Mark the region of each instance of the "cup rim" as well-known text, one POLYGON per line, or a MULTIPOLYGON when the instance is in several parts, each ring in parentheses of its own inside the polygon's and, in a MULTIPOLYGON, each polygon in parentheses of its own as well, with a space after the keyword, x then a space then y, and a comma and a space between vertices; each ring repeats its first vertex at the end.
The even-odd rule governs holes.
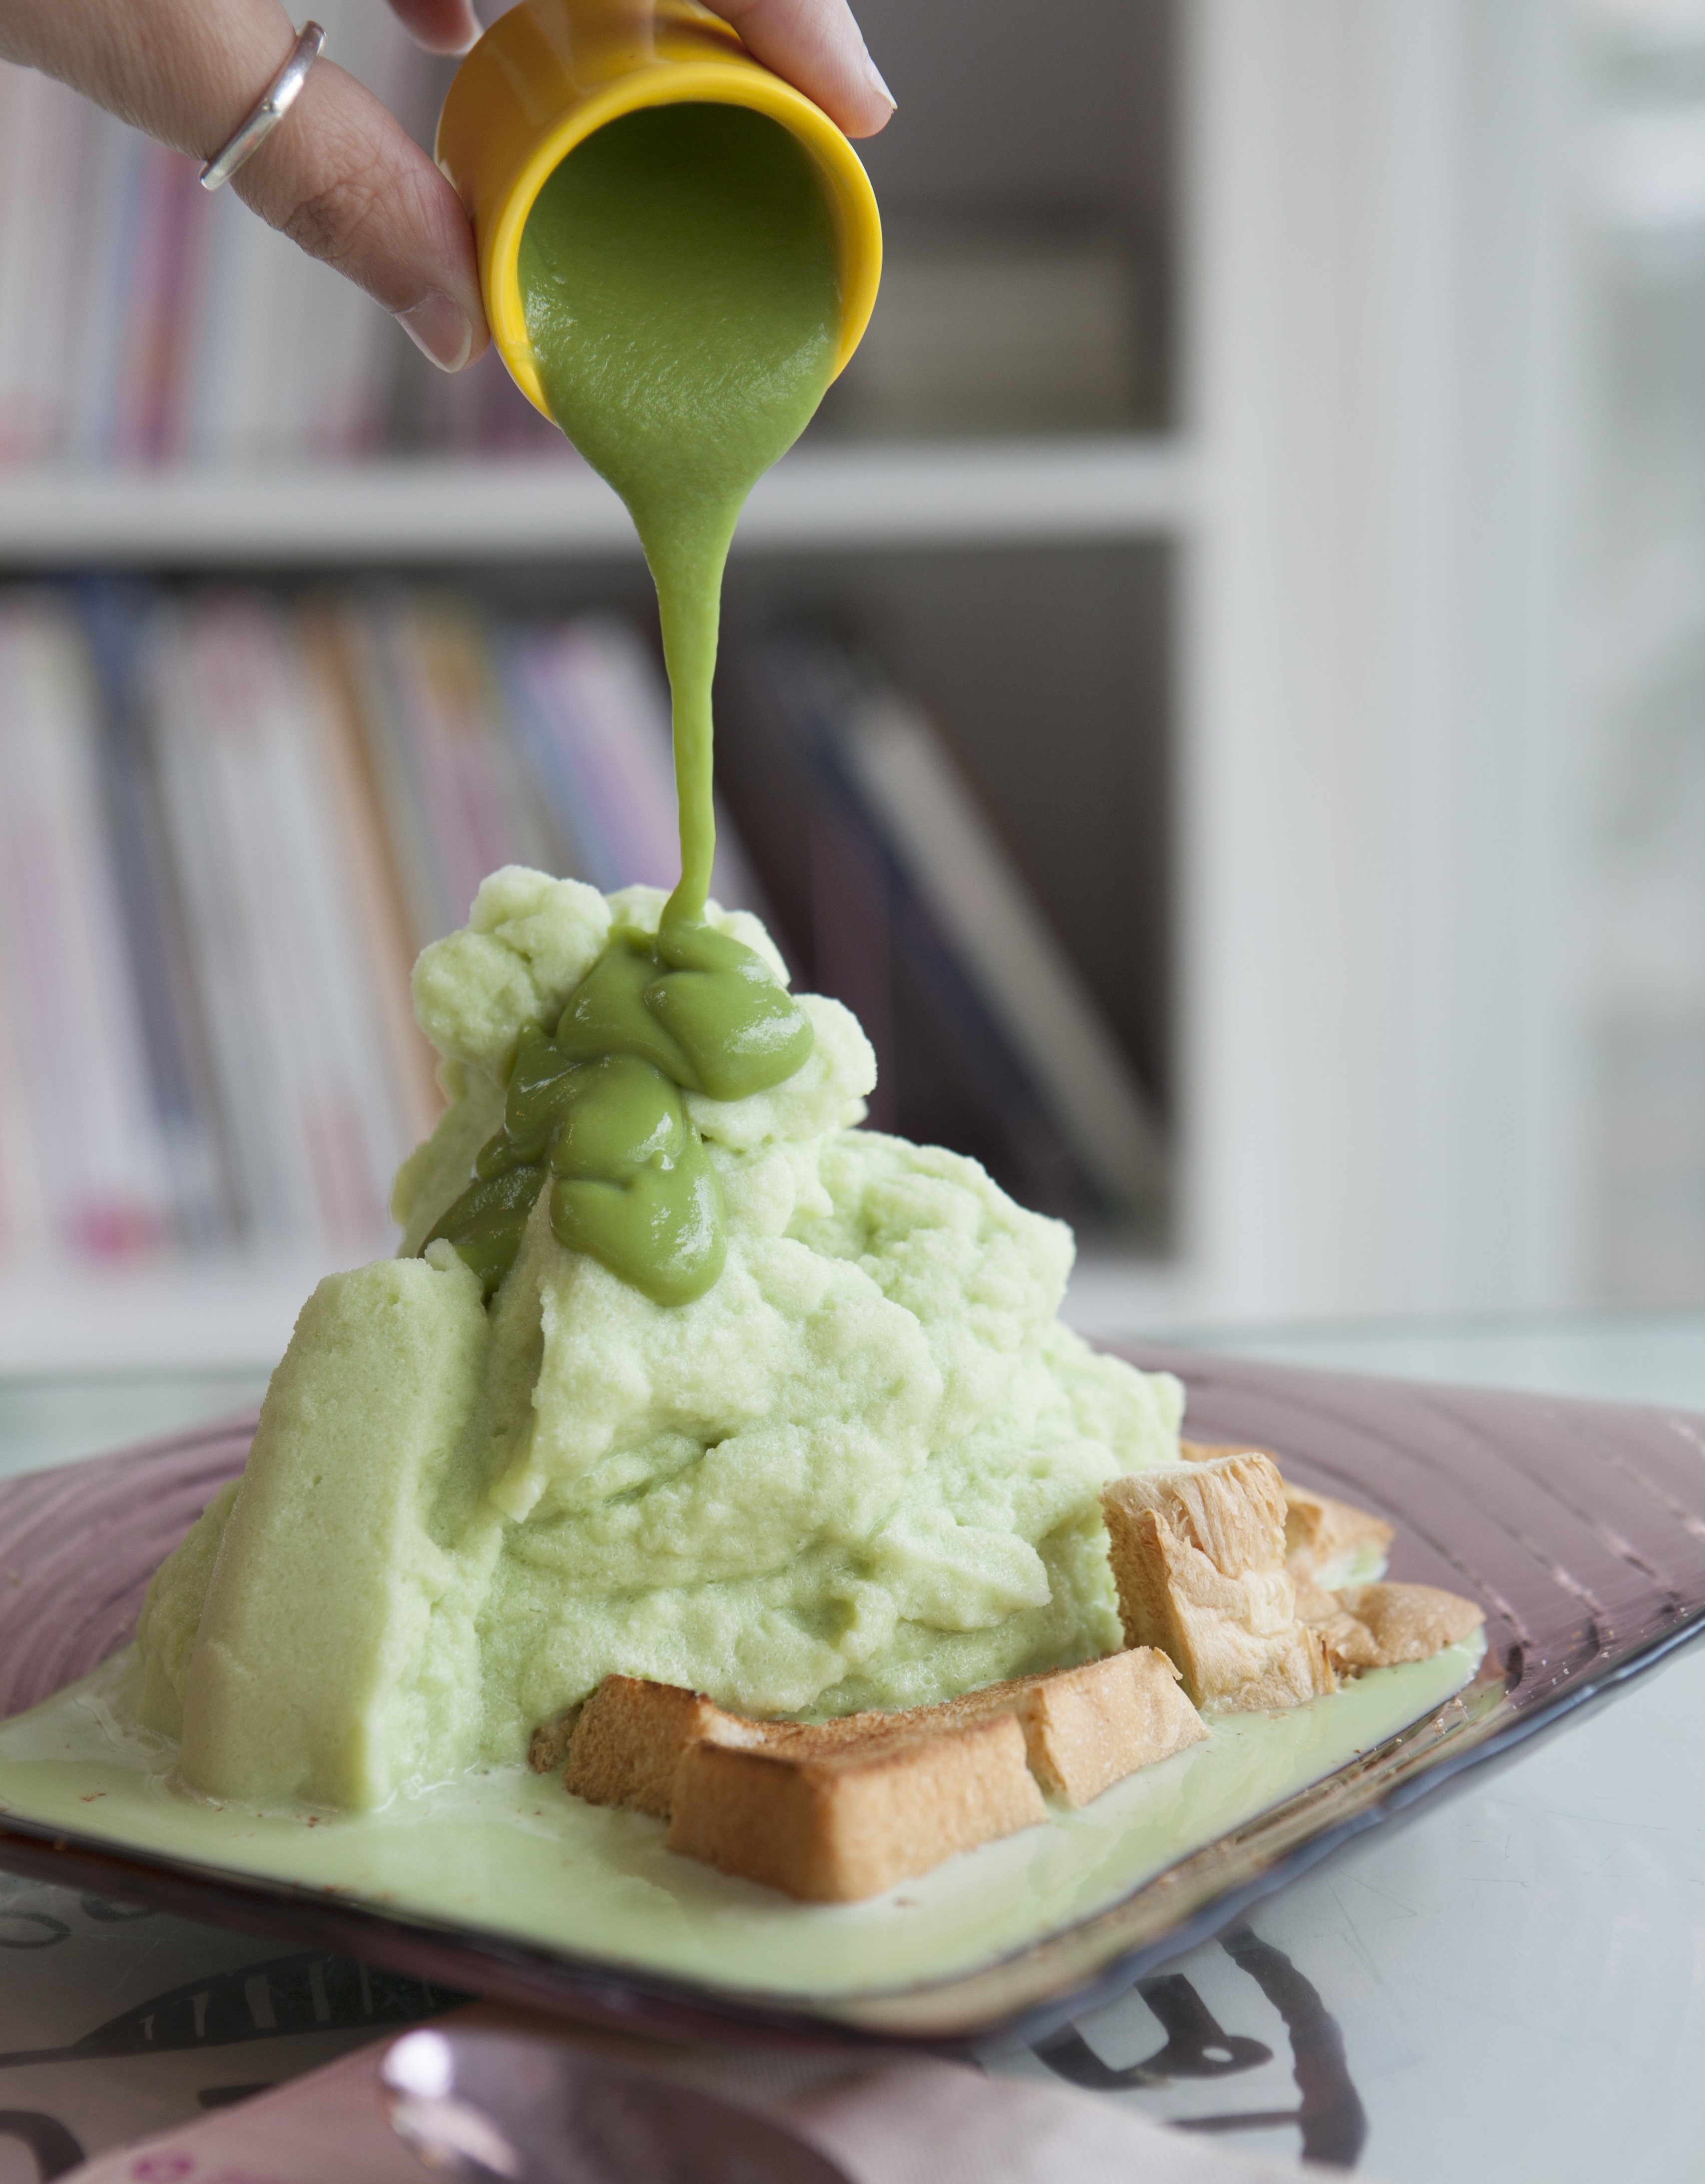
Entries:
MULTIPOLYGON (((483 294, 493 338, 511 376, 537 410, 549 415, 527 334, 519 276, 520 248, 527 219, 547 181, 570 153, 599 129, 629 113, 671 103, 708 103, 744 106, 780 123, 803 144, 822 176, 834 224, 840 288, 840 315, 831 382, 844 369, 869 323, 881 277, 882 242, 879 212, 867 175, 850 140, 812 100, 749 56, 730 30, 727 59, 662 58, 621 75, 581 98, 530 140, 525 155, 504 180, 482 233, 476 236, 483 294)), ((499 39, 510 15, 499 17, 479 43, 499 39)))

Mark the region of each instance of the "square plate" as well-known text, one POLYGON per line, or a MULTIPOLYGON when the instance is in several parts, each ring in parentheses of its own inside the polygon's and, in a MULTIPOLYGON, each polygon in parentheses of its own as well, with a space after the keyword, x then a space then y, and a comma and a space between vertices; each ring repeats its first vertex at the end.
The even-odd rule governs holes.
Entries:
MULTIPOLYGON (((1006 2030, 1036 2037, 1211 1934, 1368 1826, 1412 1811, 1456 1778, 1661 1660, 1705 1622, 1705 1418, 1656 1409, 1411 1384, 1143 1348, 1123 1353, 1184 1379, 1193 1436, 1272 1447, 1289 1477, 1375 1510, 1395 1525, 1394 1572, 1474 1596, 1487 1608, 1487 1652, 1478 1674, 1449 1704, 1087 1918, 995 1962, 946 1978, 799 2004, 526 1944, 487 1930, 113 1844, 9 1813, 0 1816, 0 1866, 192 1916, 342 1949, 450 1986, 655 2031, 841 2035, 957 2046, 1006 2030)), ((38 1703, 129 1641, 148 1578, 219 1485, 241 1469, 255 1422, 252 1416, 0 1486, 0 1532, 8 1584, 0 1589, 0 1719, 38 1703)))

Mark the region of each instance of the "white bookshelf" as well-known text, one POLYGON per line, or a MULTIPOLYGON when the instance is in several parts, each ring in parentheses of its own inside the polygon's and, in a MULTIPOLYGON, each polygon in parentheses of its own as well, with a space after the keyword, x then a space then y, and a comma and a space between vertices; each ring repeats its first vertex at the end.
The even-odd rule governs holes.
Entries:
MULTIPOLYGON (((129 1271, 64 1266, 0 1273, 0 1379, 77 1378, 92 1373, 265 1373, 281 1355, 300 1308, 328 1268, 308 1259, 223 1257, 129 1271)), ((1067 1298, 1067 1318, 1087 1334, 1109 1336, 1201 1324, 1213 1317, 1213 1300, 1184 1268, 1091 1251, 1079 1263, 1067 1298)))
MULTIPOLYGON (((1177 1250, 1164 1264, 1090 1259, 1073 1285, 1073 1317, 1100 1333, 1193 1323, 1568 1304, 1583 1295, 1581 1069, 1572 978, 1568 800, 1584 684, 1619 685, 1697 623, 1698 569, 1690 549, 1588 617, 1569 449, 1578 428, 1580 274, 1571 214, 1579 80, 1577 9, 1486 10, 1479 0, 1378 10, 1305 0, 1189 0, 1175 10, 1177 214, 1169 239, 1180 365, 1175 435, 803 446, 753 496, 736 554, 811 556, 1015 549, 1064 554, 1167 549, 1177 1250)), ((0 472, 0 561, 20 568, 571 565, 590 575, 635 553, 627 517, 599 482, 566 460, 508 465, 399 462, 347 471, 92 476, 0 472)), ((240 1264, 83 1283, 0 1275, 0 1365, 264 1362, 280 1347, 315 1270, 240 1264)), ((1073 181, 1072 131, 1023 85, 1014 91, 1032 137, 978 106, 976 129, 933 155, 956 186, 995 194, 1000 159, 1031 159, 1037 192, 1073 181)), ((957 83, 949 14, 869 0, 873 47, 911 25, 957 83)), ((1134 703, 1107 713, 1108 738, 1145 733, 1134 703)), ((1129 0, 1103 0, 1104 30, 1122 23, 1129 0)))
MULTIPOLYGON (((0 564, 44 571, 97 566, 291 569, 571 563, 587 567, 638 560, 631 520, 607 486, 566 456, 530 461, 410 460, 280 471, 0 471, 0 564)), ((760 485, 742 519, 736 553, 1083 547, 1190 538, 1200 515, 1196 460, 1182 437, 1105 435, 951 443, 833 443, 796 449, 760 485)), ((237 1256, 131 1268, 62 1265, 0 1270, 0 1376, 76 1376, 108 1372, 266 1372, 281 1352, 301 1305, 326 1268, 306 1259, 237 1256)), ((1087 1261, 1074 1284, 1072 1316, 1090 1332, 1168 1325, 1197 1314, 1196 1284, 1169 1264, 1104 1256, 1087 1261)))
MULTIPOLYGON (((46 570, 98 564, 154 567, 183 560, 203 566, 414 565, 502 560, 638 557, 632 522, 613 492, 590 470, 566 457, 511 462, 415 460, 272 471, 169 470, 123 473, 52 470, 0 471, 0 561, 46 570)), ((1160 437, 1104 436, 1056 439, 816 446, 795 450, 756 489, 741 521, 739 551, 1114 542, 1182 532, 1195 507, 1193 462, 1182 443, 1160 437)))
POLYGON ((268 1371, 281 1355, 299 1310, 326 1267, 301 1259, 220 1258, 127 1270, 60 1265, 0 1271, 0 1377, 71 1377, 95 1372, 268 1371))

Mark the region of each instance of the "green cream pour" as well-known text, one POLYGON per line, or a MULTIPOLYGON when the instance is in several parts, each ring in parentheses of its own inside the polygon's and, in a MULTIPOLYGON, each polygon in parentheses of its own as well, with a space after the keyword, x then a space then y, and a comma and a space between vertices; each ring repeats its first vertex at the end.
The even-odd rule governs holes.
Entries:
POLYGON ((31 1713, 0 1726, 0 1808, 50 1829, 334 1893, 664 1974, 784 1997, 831 1999, 961 1973, 989 1964, 1101 1911, 1178 1860, 1331 1774, 1447 1702, 1472 1678, 1484 1648, 1479 1635, 1426 1661, 1365 1674, 1333 1696, 1286 1713, 1209 1717, 1209 1739, 1117 1785, 1088 1807, 978 1850, 863 1905, 804 1906, 666 1851, 663 1823, 566 1798, 555 1780, 498 1767, 356 1817, 201 1801, 171 1786, 174 1744, 124 1727, 125 1656, 31 1713))
POLYGON ((544 186, 527 222, 518 264, 529 335, 552 416, 629 507, 655 582, 671 690, 683 869, 655 941, 617 939, 572 996, 553 1034, 541 1028, 522 1042, 510 1076, 504 1127, 478 1154, 475 1179, 437 1227, 493 1293, 513 1263, 529 1211, 549 1183, 553 1232, 661 1304, 690 1301, 716 1282, 727 1251, 717 1179, 681 1096, 683 1089, 734 1100, 783 1082, 811 1054, 811 1025, 754 952, 704 922, 715 850, 711 702, 722 575, 736 521, 753 485, 804 430, 831 378, 839 320, 838 263, 831 217, 813 162, 788 131, 743 107, 694 103, 653 108, 611 121, 573 151, 544 186))
MULTIPOLYGON (((788 1078, 811 1053, 811 1025, 756 956, 704 921, 714 848, 710 697, 722 564, 746 493, 808 421, 830 376, 838 304, 831 224, 809 159, 779 125, 740 109, 695 105, 654 109, 609 125, 570 156, 541 194, 523 238, 521 270, 532 337, 553 415, 632 510, 656 581, 672 693, 683 875, 655 939, 619 934, 572 994, 556 1024, 524 1035, 510 1071, 503 1126, 478 1152, 473 1183, 437 1226, 492 1295, 515 1260, 527 1213, 547 1187, 554 1234, 660 1302, 686 1301, 715 1283, 726 1251, 719 1188, 682 1094, 735 1100, 788 1078)), ((1424 1663, 1368 1674, 1335 1696, 1288 1713, 1214 1719, 1208 1741, 1116 1786, 1092 1805, 957 1860, 866 1906, 805 1907, 667 1853, 660 1823, 586 1805, 515 1767, 494 1766, 358 1816, 199 1799, 174 1785, 177 1744, 128 1724, 124 1658, 0 1730, 0 1808, 48 1828, 339 1894, 677 1975, 783 1996, 832 1997, 943 1976, 989 1962, 1101 1909, 1185 1855, 1319 1780, 1450 1698, 1474 1674, 1479 1640, 1424 1663)))
POLYGON ((529 1211, 549 1181, 552 1229, 565 1247, 589 1253, 660 1304, 684 1303, 705 1292, 721 1273, 727 1250, 723 1209, 717 1178, 681 1096, 684 1089, 730 1100, 768 1089, 794 1073, 811 1051, 811 1024, 753 950, 698 920, 665 922, 654 942, 624 935, 608 947, 569 1000, 552 1035, 537 1028, 522 1038, 509 1077, 504 1125, 476 1155, 475 1182, 449 1208, 426 1241, 448 1238, 491 1295, 515 1262, 529 1211))

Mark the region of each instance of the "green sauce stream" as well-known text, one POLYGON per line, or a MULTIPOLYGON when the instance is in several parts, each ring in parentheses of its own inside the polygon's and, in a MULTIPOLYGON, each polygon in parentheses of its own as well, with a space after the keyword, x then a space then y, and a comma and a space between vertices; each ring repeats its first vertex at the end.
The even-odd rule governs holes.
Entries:
POLYGON ((704 922, 715 848, 711 700, 722 573, 737 518, 752 487, 810 421, 832 376, 839 315, 838 254, 824 191, 809 155, 779 123, 739 106, 677 103, 614 120, 573 150, 542 189, 524 231, 518 269, 536 359, 552 415, 631 511, 656 584, 671 691, 683 870, 655 941, 619 935, 571 998, 554 1033, 529 1032, 511 1069, 504 1128, 480 1150, 474 1181, 427 1239, 448 1238, 493 1292, 513 1262, 530 1210, 549 1179, 552 1228, 566 1247, 588 1252, 659 1303, 687 1302, 716 1280, 727 1251, 720 1189, 682 1092, 732 1100, 768 1089, 796 1072, 811 1051, 811 1024, 753 951, 704 922))

